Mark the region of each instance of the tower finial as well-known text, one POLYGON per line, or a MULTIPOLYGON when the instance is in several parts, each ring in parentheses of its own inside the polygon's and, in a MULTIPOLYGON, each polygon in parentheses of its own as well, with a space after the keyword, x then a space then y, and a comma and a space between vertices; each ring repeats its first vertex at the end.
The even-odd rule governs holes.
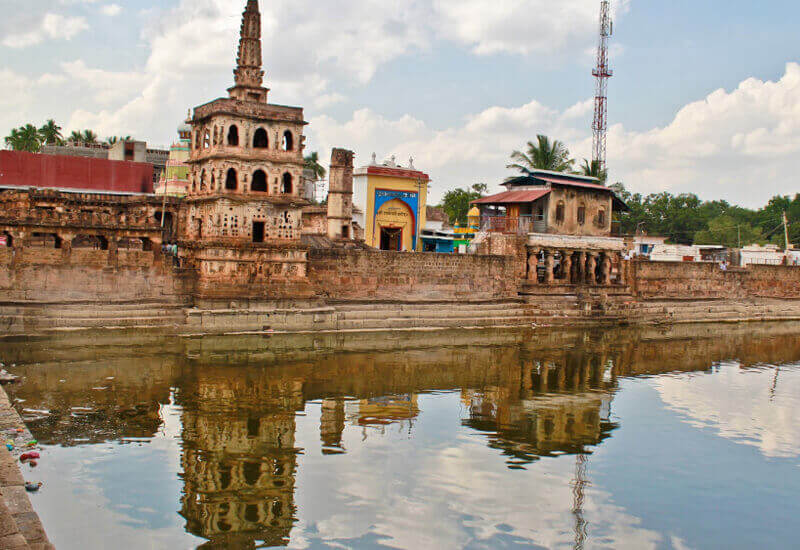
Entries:
POLYGON ((264 72, 262 68, 261 32, 261 21, 258 0, 248 0, 243 16, 242 21, 237 61, 237 67, 234 72, 236 87, 257 88, 262 87, 264 72))

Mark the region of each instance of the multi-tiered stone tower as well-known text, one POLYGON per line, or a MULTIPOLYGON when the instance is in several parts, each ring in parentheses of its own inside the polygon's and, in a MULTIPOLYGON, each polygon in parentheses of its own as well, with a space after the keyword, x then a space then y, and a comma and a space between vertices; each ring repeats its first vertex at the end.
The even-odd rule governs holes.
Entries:
POLYGON ((223 297, 227 294, 240 296, 244 285, 249 285, 254 294, 268 296, 289 282, 305 280, 307 251, 300 245, 302 209, 308 202, 301 198, 300 186, 303 167, 304 127, 303 108, 268 104, 268 88, 263 86, 261 46, 261 20, 257 0, 248 0, 243 16, 234 86, 228 89, 228 96, 197 107, 189 121, 192 127, 189 183, 183 222, 183 243, 189 251, 188 258, 199 271, 199 296, 223 297))

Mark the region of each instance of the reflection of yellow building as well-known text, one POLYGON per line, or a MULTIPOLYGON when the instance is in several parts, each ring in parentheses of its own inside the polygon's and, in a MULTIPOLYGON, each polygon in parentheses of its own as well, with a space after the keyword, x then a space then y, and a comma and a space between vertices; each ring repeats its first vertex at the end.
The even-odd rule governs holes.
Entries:
POLYGON ((416 395, 393 395, 361 400, 359 403, 357 424, 362 426, 377 425, 386 425, 416 418, 419 413, 416 395))
POLYGON ((412 162, 408 168, 397 165, 393 159, 378 165, 373 155, 373 163, 359 169, 354 173, 354 203, 364 208, 365 243, 369 246, 385 250, 407 251, 420 250, 420 233, 426 222, 427 191, 430 180, 428 175, 415 169, 412 162))

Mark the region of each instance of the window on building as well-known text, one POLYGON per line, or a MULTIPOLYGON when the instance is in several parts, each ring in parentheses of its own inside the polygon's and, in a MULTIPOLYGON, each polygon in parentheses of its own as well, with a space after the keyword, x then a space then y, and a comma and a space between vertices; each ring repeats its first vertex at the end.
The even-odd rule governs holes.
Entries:
POLYGON ((555 219, 556 217, 556 223, 563 223, 564 221, 565 210, 565 206, 563 202, 559 202, 557 205, 556 210, 556 214, 555 219))
POLYGON ((578 224, 583 225, 585 222, 586 211, 586 207, 582 205, 578 207, 577 214, 577 220, 578 224))
POLYGON ((236 169, 230 168, 227 172, 226 178, 225 189, 228 190, 236 190, 238 185, 238 181, 236 169))
POLYGON ((239 139, 238 126, 232 125, 229 130, 227 140, 228 146, 239 146, 239 139))
POLYGON ((606 223, 606 216, 605 211, 604 209, 600 209, 598 213, 597 220, 598 225, 601 227, 605 227, 606 223))
POLYGON ((293 134, 288 130, 284 132, 283 137, 282 147, 284 151, 292 151, 294 148, 294 141, 293 134))
POLYGON ((252 229, 252 239, 254 243, 263 243, 265 235, 265 222, 261 221, 254 221, 252 229))
POLYGON ((284 174, 282 180, 281 193, 286 194, 292 194, 293 190, 292 179, 292 175, 288 172, 284 174))
POLYGON ((348 225, 344 225, 343 227, 342 225, 342 238, 345 239, 350 239, 350 228, 348 225))
POLYGON ((267 178, 266 173, 262 170, 256 170, 253 174, 251 185, 251 191, 256 192, 267 192, 267 178))
POLYGON ((268 139, 266 130, 262 128, 258 128, 255 133, 253 139, 253 148, 268 148, 268 139))
POLYGON ((208 130, 206 130, 204 134, 203 141, 203 148, 206 149, 210 147, 211 142, 211 138, 210 134, 208 130))

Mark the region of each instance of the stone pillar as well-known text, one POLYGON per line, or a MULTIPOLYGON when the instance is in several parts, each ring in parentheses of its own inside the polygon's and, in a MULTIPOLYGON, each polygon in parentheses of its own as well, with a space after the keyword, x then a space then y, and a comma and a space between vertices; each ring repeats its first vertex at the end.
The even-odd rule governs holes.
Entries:
POLYGON ((584 280, 586 284, 591 285, 596 285, 596 274, 597 262, 596 253, 589 252, 587 255, 586 269, 585 276, 584 280))
POLYGON ((576 269, 576 276, 574 280, 575 283, 579 284, 585 281, 586 264, 587 260, 587 254, 584 252, 578 252, 578 259, 576 269))
MULTIPOLYGON (((353 152, 342 149, 333 149, 331 159, 329 175, 329 188, 327 208, 327 234, 330 239, 338 239, 353 240, 352 220, 353 216, 353 152)), ((416 251, 417 245, 416 241, 413 246, 416 251)))
POLYGON ((552 250, 545 250, 545 278, 544 280, 545 284, 553 284, 554 280, 554 254, 552 250))
POLYGON ((572 284, 572 278, 571 274, 572 268, 572 262, 571 251, 561 251, 562 257, 562 277, 564 284, 572 284))
POLYGON ((539 251, 536 249, 530 249, 528 252, 528 267, 527 280, 533 284, 538 284, 538 255, 539 251))
POLYGON ((607 286, 611 284, 611 272, 612 268, 610 256, 608 252, 604 252, 602 256, 601 265, 601 281, 602 285, 607 286))
POLYGON ((618 283, 624 286, 628 285, 628 281, 630 266, 630 260, 626 260, 622 254, 618 254, 619 268, 619 279, 618 283))

